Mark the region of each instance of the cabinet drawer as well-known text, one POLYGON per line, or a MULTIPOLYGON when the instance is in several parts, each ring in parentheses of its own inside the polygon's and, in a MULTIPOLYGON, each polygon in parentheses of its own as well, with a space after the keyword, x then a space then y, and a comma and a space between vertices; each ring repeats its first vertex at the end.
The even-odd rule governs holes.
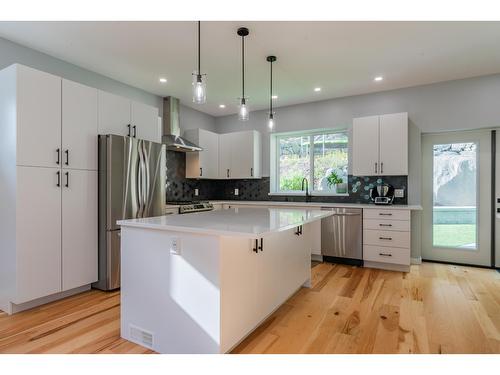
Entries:
POLYGON ((363 209, 363 217, 366 219, 384 219, 397 220, 401 220, 410 221, 410 210, 382 209, 363 209))
POLYGON ((365 229, 363 232, 363 244, 365 245, 386 246, 391 247, 410 248, 410 232, 387 231, 383 230, 375 230, 365 229))
POLYGON ((410 265, 410 248, 396 248, 381 246, 377 246, 365 245, 363 248, 363 260, 376 262, 389 263, 399 264, 404 265, 410 265))
POLYGON ((380 230, 389 231, 406 231, 406 232, 410 231, 410 221, 396 220, 374 219, 364 219, 363 224, 364 229, 380 230))

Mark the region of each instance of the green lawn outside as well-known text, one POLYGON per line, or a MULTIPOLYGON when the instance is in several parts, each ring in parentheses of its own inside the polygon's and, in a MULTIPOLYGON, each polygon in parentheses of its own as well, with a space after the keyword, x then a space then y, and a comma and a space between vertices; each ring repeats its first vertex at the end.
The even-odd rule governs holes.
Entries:
POLYGON ((459 247, 476 243, 476 224, 433 224, 433 246, 454 247, 459 247))

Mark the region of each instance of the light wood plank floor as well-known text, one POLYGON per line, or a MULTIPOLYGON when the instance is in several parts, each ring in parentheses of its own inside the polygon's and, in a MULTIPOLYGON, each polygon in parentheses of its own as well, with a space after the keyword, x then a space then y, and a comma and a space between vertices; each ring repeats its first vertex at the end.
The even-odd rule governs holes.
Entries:
MULTIPOLYGON (((301 289, 234 350, 234 353, 500 353, 500 273, 492 270, 427 263, 420 266, 412 266, 411 272, 407 274, 323 263, 313 267, 313 288, 301 289)), ((121 339, 119 335, 119 293, 91 291, 11 316, 0 312, 0 353, 151 353, 151 351, 121 339)))

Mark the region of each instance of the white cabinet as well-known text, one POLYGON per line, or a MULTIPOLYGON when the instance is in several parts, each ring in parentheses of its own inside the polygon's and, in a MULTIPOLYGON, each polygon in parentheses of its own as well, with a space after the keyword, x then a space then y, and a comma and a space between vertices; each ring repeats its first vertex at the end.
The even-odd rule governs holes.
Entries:
POLYGON ((158 120, 158 108, 141 103, 131 101, 131 120, 133 135, 137 138, 155 142, 161 142, 161 132, 158 120))
POLYGON ((98 254, 97 229, 97 209, 98 205, 97 186, 97 171, 75 170, 63 170, 62 189, 62 291, 68 290, 97 281, 98 254))
POLYGON ((99 90, 98 95, 98 126, 99 134, 113 134, 126 136, 130 136, 155 142, 161 142, 161 137, 158 119, 158 108, 141 103, 136 102, 126 98, 99 90))
POLYGON ((380 145, 380 175, 408 175, 408 113, 397 113, 395 114, 389 114, 380 116, 380 135, 379 139, 380 145))
POLYGON ((219 135, 215 133, 202 129, 191 129, 184 132, 184 137, 199 146, 204 150, 199 152, 188 152, 186 155, 186 178, 201 178, 214 179, 218 178, 219 143, 219 135))
MULTIPOLYGON (((57 161, 60 157, 61 137, 61 78, 47 73, 42 72, 20 65, 13 65, 7 69, 6 74, 13 74, 17 82, 15 89, 17 94, 15 103, 11 103, 11 107, 2 110, 9 111, 17 110, 11 116, 17 116, 17 165, 48 167, 58 167, 57 161)), ((11 141, 15 142, 15 138, 11 141)))
POLYGON ((408 113, 397 113, 378 116, 372 116, 353 119, 353 175, 363 176, 378 175, 408 175, 408 113))
POLYGON ((99 90, 98 93, 98 128, 99 134, 111 134, 132 136, 133 134, 131 127, 130 100, 116 95, 99 90))
POLYGON ((10 219, 16 221, 16 247, 15 251, 2 246, 2 256, 9 250, 15 255, 15 262, 9 265, 15 269, 14 277, 16 288, 11 302, 19 304, 61 291, 61 206, 60 169, 18 166, 17 171, 17 194, 16 198, 17 207, 15 214, 10 219))
POLYGON ((63 79, 62 84, 62 164, 65 168, 91 170, 97 170, 98 120, 98 90, 70 81, 63 79))
POLYGON ((224 179, 261 178, 261 134, 254 130, 247 131, 221 134, 219 138, 219 178, 224 179))

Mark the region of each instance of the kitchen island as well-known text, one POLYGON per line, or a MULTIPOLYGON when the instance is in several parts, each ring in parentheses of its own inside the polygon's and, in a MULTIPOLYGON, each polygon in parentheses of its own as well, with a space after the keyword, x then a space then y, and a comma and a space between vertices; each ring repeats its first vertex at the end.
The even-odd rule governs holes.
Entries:
POLYGON ((311 236, 310 224, 331 215, 330 211, 311 209, 269 208, 235 208, 224 210, 119 221, 121 232, 121 337, 162 353, 224 353, 231 350, 302 286, 310 286, 311 236))

